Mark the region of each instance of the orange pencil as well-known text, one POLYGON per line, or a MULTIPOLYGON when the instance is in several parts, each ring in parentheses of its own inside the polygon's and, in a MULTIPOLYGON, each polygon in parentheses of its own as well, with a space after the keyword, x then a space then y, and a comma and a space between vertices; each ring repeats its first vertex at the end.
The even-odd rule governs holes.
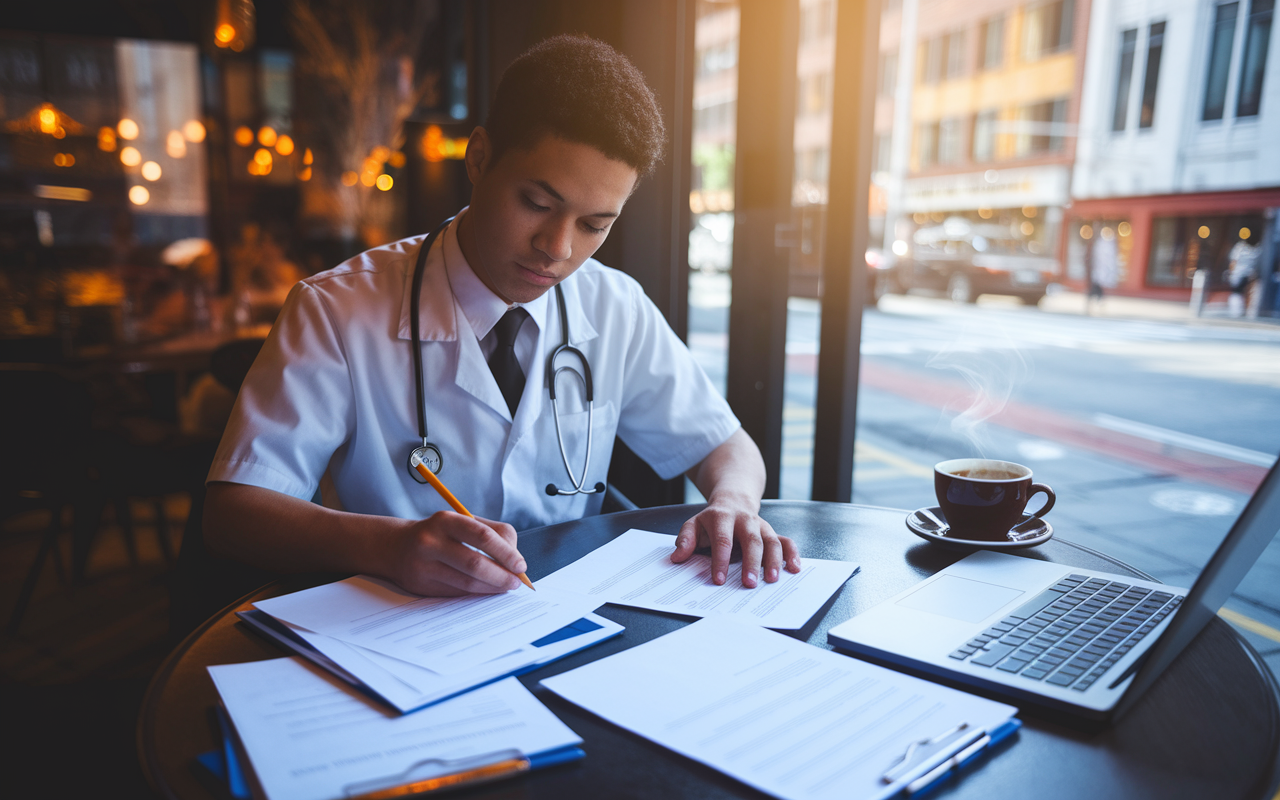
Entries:
MULTIPOLYGON (((425 466, 415 453, 412 459, 412 464, 423 477, 448 503, 456 512, 474 519, 474 515, 461 503, 439 479, 436 475, 425 466)), ((527 586, 531 589, 537 591, 525 573, 516 573, 517 577, 527 586)))

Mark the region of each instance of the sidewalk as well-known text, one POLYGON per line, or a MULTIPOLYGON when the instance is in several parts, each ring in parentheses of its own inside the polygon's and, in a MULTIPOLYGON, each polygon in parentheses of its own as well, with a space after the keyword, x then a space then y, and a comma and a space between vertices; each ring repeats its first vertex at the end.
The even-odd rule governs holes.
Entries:
POLYGON ((1246 327, 1273 330, 1280 329, 1280 318, 1273 317, 1239 318, 1229 316, 1225 302, 1207 303, 1199 317, 1193 316, 1188 302, 1129 297, 1108 294, 1100 301, 1094 301, 1090 310, 1086 313, 1086 296, 1080 292, 1062 291, 1046 295, 1038 305, 1041 310, 1052 313, 1122 319, 1144 319, 1197 324, 1246 327))

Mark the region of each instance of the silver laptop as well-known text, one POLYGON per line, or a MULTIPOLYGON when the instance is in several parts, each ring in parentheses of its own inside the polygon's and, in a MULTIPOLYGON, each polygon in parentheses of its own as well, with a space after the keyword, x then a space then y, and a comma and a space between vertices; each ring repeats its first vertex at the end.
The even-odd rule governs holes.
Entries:
POLYGON ((828 640, 835 647, 963 684, 1018 705, 1027 703, 1093 719, 1116 718, 1125 712, 1217 612, 1280 529, 1280 463, 1274 464, 1190 589, 989 551, 976 552, 896 596, 829 630, 828 640))

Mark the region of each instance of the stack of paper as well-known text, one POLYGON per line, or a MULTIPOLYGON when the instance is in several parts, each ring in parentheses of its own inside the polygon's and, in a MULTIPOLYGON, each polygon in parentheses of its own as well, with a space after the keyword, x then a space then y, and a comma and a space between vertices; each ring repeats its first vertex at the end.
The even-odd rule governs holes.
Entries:
POLYGON ((768 630, 721 617, 701 620, 657 639, 542 681, 542 685, 594 714, 777 797, 792 800, 839 800, 889 798, 939 765, 928 758, 930 749, 975 743, 1010 720, 1017 709, 840 655, 768 630))
POLYGON ((533 697, 515 678, 505 679, 410 715, 389 715, 295 657, 208 668, 252 768, 251 777, 269 800, 326 800, 357 796, 442 775, 452 775, 505 759, 528 758, 574 748, 582 740, 533 697))
POLYGON ((732 564, 724 584, 717 586, 711 580, 711 557, 699 554, 678 565, 669 559, 674 549, 674 535, 633 529, 575 562, 536 582, 539 592, 555 590, 578 592, 610 603, 698 617, 727 616, 765 627, 784 630, 800 629, 859 568, 854 563, 817 559, 804 559, 799 574, 782 570, 774 584, 761 580, 756 588, 745 588, 741 581, 741 564, 732 564))
POLYGON ((622 626, 591 613, 603 600, 551 589, 535 592, 524 587, 500 595, 473 595, 455 598, 427 598, 407 593, 390 584, 367 576, 356 577, 256 603, 256 611, 240 612, 240 619, 350 684, 379 697, 402 713, 417 709, 503 677, 520 673, 621 632, 622 626))

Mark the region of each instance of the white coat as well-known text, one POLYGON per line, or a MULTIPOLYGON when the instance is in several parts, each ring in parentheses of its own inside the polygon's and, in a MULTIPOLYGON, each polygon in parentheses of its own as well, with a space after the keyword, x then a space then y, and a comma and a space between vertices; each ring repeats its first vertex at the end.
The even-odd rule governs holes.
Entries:
MULTIPOLYGON (((243 385, 208 479, 255 485, 305 499, 313 498, 322 475, 329 470, 342 506, 349 511, 416 519, 449 507, 430 487, 414 481, 406 465, 411 449, 420 445, 413 375, 409 313, 413 264, 424 235, 378 247, 296 285, 243 385)), ((421 293, 420 316, 428 437, 442 452, 441 481, 477 516, 508 522, 519 530, 599 513, 602 494, 548 497, 546 485, 570 486, 557 441, 545 379, 545 360, 564 338, 552 289, 525 307, 530 315, 515 346, 527 374, 524 391, 513 420, 482 353, 480 340, 506 308, 490 291, 482 301, 475 296, 476 279, 456 242, 456 222, 439 237, 427 259, 421 293), (454 292, 461 286, 466 309, 454 292)), ((605 481, 615 434, 665 478, 681 474, 707 456, 739 427, 737 419, 635 280, 590 258, 563 283, 572 342, 588 356, 594 381, 595 405, 589 485, 605 481)), ((577 478, 585 451, 587 413, 581 384, 566 373, 557 384, 561 431, 577 478)))

